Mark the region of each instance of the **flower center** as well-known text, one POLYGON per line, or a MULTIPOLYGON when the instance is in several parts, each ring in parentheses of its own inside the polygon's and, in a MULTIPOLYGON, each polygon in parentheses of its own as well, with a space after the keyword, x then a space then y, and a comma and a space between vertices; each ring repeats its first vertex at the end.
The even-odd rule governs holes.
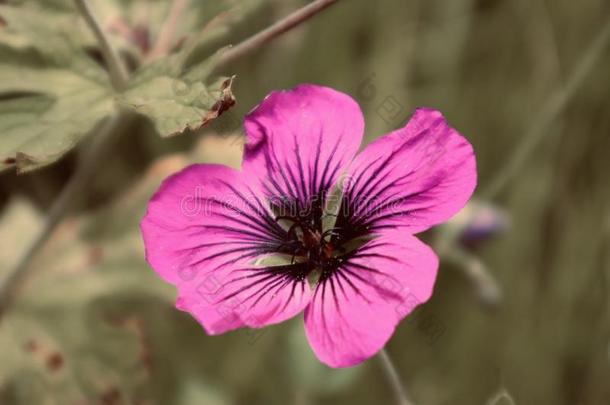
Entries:
POLYGON ((306 261, 312 264, 312 267, 325 268, 336 259, 336 254, 342 252, 341 246, 331 240, 333 236, 338 234, 337 230, 333 229, 322 232, 321 226, 316 223, 317 221, 309 221, 303 218, 288 216, 278 216, 276 220, 290 223, 287 234, 287 239, 284 246, 293 257, 292 261, 306 261))

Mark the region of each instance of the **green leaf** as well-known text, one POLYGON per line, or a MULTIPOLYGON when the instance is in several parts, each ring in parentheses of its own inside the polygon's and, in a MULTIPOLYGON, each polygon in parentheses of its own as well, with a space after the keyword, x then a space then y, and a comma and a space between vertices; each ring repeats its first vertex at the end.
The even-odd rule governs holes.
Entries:
MULTIPOLYGON (((18 7, 1 5, 0 12, 3 24, 0 28, 0 146, 0 170, 15 167, 18 172, 26 172, 53 163, 73 148, 105 118, 126 108, 150 118, 160 135, 166 137, 197 129, 216 118, 235 103, 231 88, 233 78, 218 78, 210 81, 206 61, 193 63, 191 69, 182 69, 186 53, 169 55, 149 65, 143 65, 134 73, 125 92, 118 94, 112 88, 102 62, 94 59, 97 46, 89 29, 85 25, 70 1, 48 0, 35 3, 28 2, 18 7)), ((137 28, 138 22, 128 20, 141 13, 143 3, 152 8, 150 16, 160 20, 167 17, 168 2, 134 2, 109 2, 100 4, 102 27, 112 33, 111 40, 119 51, 134 53, 127 45, 130 34, 117 35, 116 23, 129 31, 137 28)), ((181 24, 176 39, 188 34, 184 29, 194 29, 201 24, 205 15, 198 2, 190 2, 195 11, 187 10, 185 24, 181 24)), ((136 55, 138 64, 144 60, 143 55, 136 55)))
POLYGON ((4 79, 0 83, 0 170, 15 167, 20 172, 26 172, 54 162, 70 150, 104 118, 113 112, 115 105, 107 75, 102 68, 90 58, 77 40, 87 35, 78 24, 78 16, 74 14, 61 14, 55 11, 44 12, 36 9, 0 6, 0 14, 7 25, 0 32, 0 77, 4 79))
POLYGON ((81 138, 94 128, 97 123, 113 111, 114 105, 111 91, 103 84, 65 69, 37 69, 4 65, 0 65, 0 75, 4 80, 0 85, 0 94, 16 94, 17 97, 0 99, 0 169, 16 166, 19 172, 25 172, 54 162, 75 146, 81 138))
POLYGON ((160 65, 134 76, 130 84, 130 88, 120 97, 121 104, 151 119, 161 136, 166 137, 182 133, 186 131, 199 129, 234 105, 235 99, 231 91, 233 78, 220 78, 208 86, 202 81, 190 81, 183 75, 174 77, 168 62, 160 65))
MULTIPOLYGON (((24 5, 20 7, 0 6, 0 15, 7 25, 0 30, 0 43, 6 50, 15 52, 28 50, 36 52, 39 58, 36 62, 31 64, 32 67, 49 67, 68 68, 82 74, 94 70, 96 75, 104 76, 102 67, 88 56, 85 47, 95 44, 93 37, 78 15, 74 11, 66 13, 55 10, 41 9, 28 2, 28 7, 24 5)), ((11 59, 3 59, 3 63, 15 65, 18 63, 11 59)))

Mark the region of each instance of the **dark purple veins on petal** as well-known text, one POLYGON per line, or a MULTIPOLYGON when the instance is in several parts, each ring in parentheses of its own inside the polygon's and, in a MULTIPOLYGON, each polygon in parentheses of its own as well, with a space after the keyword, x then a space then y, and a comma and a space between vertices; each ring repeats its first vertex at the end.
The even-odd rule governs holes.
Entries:
MULTIPOLYGON (((371 250, 379 247, 380 242, 368 243, 375 231, 391 226, 379 222, 383 219, 405 213, 388 210, 391 206, 418 195, 398 195, 387 198, 388 185, 387 178, 392 175, 391 162, 399 151, 369 164, 355 176, 344 194, 334 228, 323 229, 327 198, 339 174, 341 164, 339 160, 320 162, 321 153, 316 154, 313 162, 306 162, 301 158, 297 137, 293 135, 295 160, 278 156, 272 148, 265 149, 265 160, 269 177, 263 187, 267 200, 259 198, 249 199, 229 184, 224 184, 247 205, 247 210, 208 198, 215 214, 227 221, 220 225, 206 226, 206 231, 216 227, 233 237, 204 257, 195 259, 194 265, 206 260, 224 258, 220 265, 224 266, 242 259, 252 259, 253 263, 251 267, 236 270, 233 277, 227 282, 227 287, 235 286, 231 293, 221 298, 225 301, 239 295, 245 304, 255 305, 264 297, 275 293, 288 286, 292 295, 299 289, 304 289, 312 274, 317 274, 315 294, 322 294, 323 300, 327 292, 336 300, 350 296, 350 290, 361 296, 364 285, 370 285, 371 277, 385 276, 377 270, 366 265, 366 260, 357 260, 375 255, 371 250), (278 254, 288 258, 284 265, 257 266, 254 262, 258 257, 278 254)), ((332 148, 333 155, 341 149, 338 140, 332 148)), ((404 181, 411 173, 395 179, 393 183, 404 181)), ((321 135, 316 146, 320 153, 322 146, 321 135)), ((380 292, 391 296, 392 291, 380 292)))

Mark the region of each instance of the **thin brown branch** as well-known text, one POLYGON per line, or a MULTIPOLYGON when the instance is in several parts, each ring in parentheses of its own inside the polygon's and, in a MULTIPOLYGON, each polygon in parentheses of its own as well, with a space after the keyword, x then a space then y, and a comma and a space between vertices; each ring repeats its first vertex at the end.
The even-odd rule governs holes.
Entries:
POLYGON ((339 1, 337 0, 317 0, 294 12, 272 25, 224 52, 218 59, 215 65, 216 68, 223 66, 257 49, 263 45, 304 22, 323 10, 339 1))

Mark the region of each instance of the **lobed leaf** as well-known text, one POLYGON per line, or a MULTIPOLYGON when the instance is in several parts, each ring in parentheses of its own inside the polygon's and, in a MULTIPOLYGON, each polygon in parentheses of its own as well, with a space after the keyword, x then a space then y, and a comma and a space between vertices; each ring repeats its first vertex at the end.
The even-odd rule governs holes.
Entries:
MULTIPOLYGON (((198 129, 216 118, 235 103, 231 88, 233 78, 217 78, 210 81, 206 62, 192 61, 188 70, 183 65, 189 57, 191 48, 168 55, 136 70, 124 92, 118 94, 112 88, 92 35, 76 12, 70 0, 48 0, 16 6, 0 5, 0 171, 14 167, 20 174, 55 162, 72 149, 102 121, 110 115, 125 109, 147 116, 163 138, 198 129)), ((146 62, 145 52, 160 28, 169 11, 169 1, 111 1, 98 4, 103 27, 109 32, 114 46, 136 64, 146 62), (142 5, 150 8, 148 27, 142 19, 142 5)), ((210 16, 199 3, 191 2, 183 20, 176 33, 177 40, 197 31, 210 16)), ((206 6, 206 11, 221 12, 223 8, 213 7, 206 6)))
POLYGON ((0 64, 0 76, 7 80, 0 83, 0 170, 15 166, 19 172, 26 172, 56 161, 76 145, 80 139, 95 127, 97 123, 113 111, 114 103, 111 90, 101 82, 95 81, 66 69, 37 69, 0 64), (14 96, 2 99, 1 94, 14 96))

